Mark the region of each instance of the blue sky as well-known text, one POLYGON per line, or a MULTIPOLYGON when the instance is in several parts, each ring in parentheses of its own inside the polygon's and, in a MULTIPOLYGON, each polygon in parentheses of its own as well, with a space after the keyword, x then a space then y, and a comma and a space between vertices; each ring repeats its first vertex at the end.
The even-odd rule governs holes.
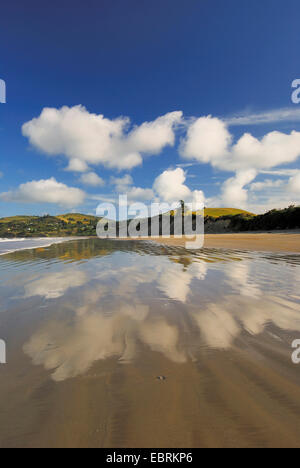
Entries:
POLYGON ((203 191, 207 205, 237 206, 262 212, 270 208, 300 202, 300 105, 291 103, 292 81, 300 77, 299 44, 299 27, 300 5, 298 0, 168 0, 147 2, 143 0, 54 1, 46 5, 32 0, 22 2, 17 0, 1 6, 0 35, 1 51, 0 76, 7 84, 7 104, 0 104, 0 215, 56 213, 72 211, 94 213, 100 200, 112 200, 118 191, 127 191, 132 200, 149 201, 153 199, 167 201, 184 197, 192 199, 203 191), (53 109, 54 114, 42 113, 45 108, 53 109))

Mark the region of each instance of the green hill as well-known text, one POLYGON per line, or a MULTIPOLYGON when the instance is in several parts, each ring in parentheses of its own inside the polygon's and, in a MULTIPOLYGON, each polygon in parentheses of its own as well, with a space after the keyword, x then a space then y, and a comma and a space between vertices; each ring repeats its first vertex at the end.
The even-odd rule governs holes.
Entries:
POLYGON ((96 236, 96 227, 100 218, 88 215, 74 214, 64 214, 66 215, 50 216, 48 215, 40 217, 36 216, 17 216, 4 218, 0 219, 0 237, 4 238, 25 237, 54 237, 77 236, 96 236))
MULTIPOLYGON (((214 218, 218 218, 226 216, 235 216, 239 215, 247 217, 252 217, 256 216, 256 215, 250 212, 241 209, 229 208, 205 208, 204 211, 204 216, 207 217, 214 218)), ((176 209, 178 210, 173 210, 172 209, 171 214, 175 215, 175 212, 181 212, 180 208, 176 209)), ((186 209, 185 213, 187 214, 185 215, 190 215, 193 213, 187 209, 186 209)), ((201 211, 198 213, 201 214, 201 211)))
POLYGON ((85 215, 78 213, 72 213, 70 214, 65 214, 56 216, 56 218, 57 218, 66 222, 70 224, 75 224, 79 222, 86 224, 97 221, 100 219, 91 215, 85 215))
POLYGON ((252 215, 251 213, 243 212, 239 214, 234 214, 219 216, 218 217, 208 216, 205 219, 205 229, 206 233, 238 232, 255 231, 271 231, 291 229, 300 229, 300 206, 292 206, 280 210, 274 209, 262 215, 252 215))
POLYGON ((232 208, 205 208, 205 216, 208 216, 213 218, 217 218, 225 216, 232 216, 241 215, 249 217, 250 216, 252 217, 256 215, 254 214, 244 210, 232 208))
POLYGON ((14 217, 10 217, 0 218, 0 223, 5 223, 22 222, 29 222, 39 218, 36 216, 12 216, 14 217))
MULTIPOLYGON (((15 216, 0 219, 0 238, 60 237, 87 236, 96 236, 96 227, 100 218, 94 216, 77 213, 72 213, 55 216, 48 215, 40 217, 36 216, 15 216)), ((273 210, 263 215, 257 215, 243 210, 228 208, 205 208, 205 228, 206 232, 236 232, 257 230, 300 229, 300 207, 292 206, 283 210, 273 210)))

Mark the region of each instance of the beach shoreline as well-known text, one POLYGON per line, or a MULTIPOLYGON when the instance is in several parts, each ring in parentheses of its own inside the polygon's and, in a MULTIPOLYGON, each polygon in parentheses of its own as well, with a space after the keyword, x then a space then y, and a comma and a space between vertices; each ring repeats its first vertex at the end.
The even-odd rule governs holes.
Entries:
MULTIPOLYGON (((255 232, 235 233, 213 234, 205 234, 204 239, 204 248, 211 248, 237 250, 245 250, 263 252, 300 253, 300 230, 295 230, 291 231, 269 232, 255 232)), ((161 238, 151 238, 152 241, 162 244, 172 246, 185 247, 185 243, 192 240, 185 237, 181 238, 161 238)))
POLYGON ((0 238, 0 256, 2 256, 16 252, 20 251, 51 247, 52 245, 61 243, 68 242, 79 239, 86 239, 83 237, 79 238, 73 237, 40 237, 42 238, 35 237, 30 238, 14 238, 8 239, 0 238))
MULTIPOLYGON (((270 252, 300 254, 300 230, 289 230, 287 231, 226 233, 220 234, 205 234, 204 239, 204 248, 254 251, 261 252, 270 252)), ((1 239, 6 242, 16 243, 33 240, 37 241, 37 245, 32 245, 24 246, 18 245, 19 248, 14 248, 3 251, 0 250, 0 256, 16 251, 48 247, 54 244, 87 239, 96 239, 99 237, 91 236, 86 236, 82 237, 41 238, 13 239, 1 239), (45 243, 38 241, 47 241, 46 245, 45 243)), ((126 241, 141 241, 145 242, 149 241, 164 245, 178 247, 185 247, 187 242, 193 242, 196 238, 189 238, 185 236, 176 239, 173 235, 169 238, 161 237, 118 238, 114 238, 109 240, 126 241)), ((101 240, 106 240, 106 238, 98 238, 101 240)))

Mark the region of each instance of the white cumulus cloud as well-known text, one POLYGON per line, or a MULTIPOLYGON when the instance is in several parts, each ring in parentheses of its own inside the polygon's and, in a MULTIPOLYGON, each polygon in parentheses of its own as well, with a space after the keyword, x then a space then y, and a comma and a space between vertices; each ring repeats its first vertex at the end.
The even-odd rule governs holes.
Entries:
POLYGON ((70 187, 62 183, 57 182, 53 176, 52 178, 45 180, 33 181, 22 184, 14 191, 5 192, 0 194, 0 200, 11 202, 32 203, 51 203, 69 207, 74 207, 83 203, 86 195, 85 192, 77 188, 70 187))
MULTIPOLYGON (((239 207, 249 208, 249 202, 258 206, 258 196, 253 196, 255 192, 269 191, 282 186, 287 196, 288 191, 295 194, 299 193, 299 181, 297 173, 290 169, 279 169, 285 165, 296 162, 300 156, 300 132, 294 131, 288 134, 277 131, 273 131, 259 138, 254 137, 251 133, 244 133, 236 142, 228 127, 231 122, 208 116, 193 121, 188 128, 187 133, 180 146, 180 153, 183 158, 201 163, 206 163, 219 170, 236 173, 222 185, 220 196, 208 200, 209 204, 241 208, 239 207), (273 175, 292 176, 289 184, 279 181, 266 181, 251 184, 259 173, 269 173, 273 175)), ((271 113, 267 115, 262 115, 261 119, 289 118, 291 112, 277 112, 276 117, 271 113)), ((264 200, 261 206, 269 207, 269 200, 264 200)), ((253 116, 253 123, 257 117, 253 116)), ((274 207, 278 200, 274 200, 274 207)))
POLYGON ((94 172, 90 172, 81 175, 80 180, 83 184, 95 187, 103 186, 105 185, 105 181, 94 172))
POLYGON ((110 180, 110 183, 115 186, 116 191, 119 193, 126 193, 133 184, 133 179, 131 175, 127 174, 126 174, 122 177, 116 177, 112 176, 110 180))
POLYGON ((300 194, 300 170, 297 174, 290 178, 288 186, 289 191, 296 194, 300 194))
POLYGON ((280 132, 274 131, 266 135, 260 140, 248 133, 244 134, 233 148, 229 156, 229 163, 233 168, 237 166, 241 168, 270 169, 274 167, 293 162, 299 158, 300 154, 300 132, 293 131, 289 134, 285 134, 280 132))
POLYGON ((138 187, 134 186, 134 182, 132 176, 126 173, 123 177, 116 177, 112 176, 110 180, 111 185, 115 186, 115 190, 118 195, 127 195, 129 202, 141 202, 151 200, 154 198, 154 191, 150 188, 146 188, 138 187))
POLYGON ((154 197, 154 193, 152 189, 146 188, 137 187, 133 187, 127 192, 128 200, 131 202, 135 202, 152 200, 154 197))
POLYGON ((250 190, 253 191, 262 191, 266 189, 278 188, 284 185, 284 180, 280 179, 277 180, 267 179, 261 182, 252 183, 250 186, 250 190))
POLYGON ((44 108, 40 116, 24 124, 22 128, 23 135, 28 138, 32 146, 49 155, 64 155, 70 160, 68 170, 87 171, 87 165, 92 164, 96 165, 101 164, 109 168, 124 169, 130 169, 141 164, 143 154, 151 155, 160 153, 166 145, 174 146, 175 140, 174 128, 182 121, 182 111, 172 112, 158 118, 151 122, 145 122, 139 126, 130 128, 130 119, 126 117, 121 117, 111 120, 101 115, 89 113, 85 107, 79 105, 72 108, 65 106, 60 109, 52 108, 44 108))
POLYGON ((232 137, 229 132, 225 123, 219 119, 208 116, 199 118, 189 126, 186 137, 181 143, 180 153, 184 158, 189 159, 196 160, 202 163, 209 163, 218 166, 228 151, 228 148, 232 140, 232 137))
POLYGON ((219 169, 227 171, 235 171, 252 169, 259 170, 270 169, 278 166, 296 161, 300 156, 300 132, 293 131, 289 134, 287 134, 276 131, 267 134, 260 139, 255 137, 249 133, 246 133, 233 145, 233 136, 231 135, 225 122, 220 119, 209 117, 201 117, 191 124, 187 132, 186 138, 182 141, 180 151, 181 155, 186 159, 195 160, 202 163, 208 163, 219 169))
POLYGON ((238 172, 234 177, 229 179, 223 184, 222 191, 222 205, 230 207, 237 207, 246 208, 248 200, 248 190, 244 188, 255 179, 257 174, 255 170, 250 170, 238 172))
POLYGON ((68 166, 66 167, 66 171, 75 172, 85 172, 89 170, 89 168, 85 161, 81 160, 77 158, 72 158, 74 159, 70 159, 68 166))
POLYGON ((185 171, 181 168, 177 168, 173 170, 171 169, 165 171, 155 179, 153 186, 154 190, 161 201, 169 203, 177 202, 181 199, 188 203, 194 203, 198 204, 200 210, 202 204, 204 203, 204 196, 203 192, 199 190, 191 191, 185 184, 186 179, 186 175, 185 171))

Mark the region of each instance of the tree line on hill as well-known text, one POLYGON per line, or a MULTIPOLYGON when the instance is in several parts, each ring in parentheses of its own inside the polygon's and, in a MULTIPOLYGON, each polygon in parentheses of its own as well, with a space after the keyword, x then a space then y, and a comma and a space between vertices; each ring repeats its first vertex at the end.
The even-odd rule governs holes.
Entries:
POLYGON ((205 230, 208 232, 218 231, 218 229, 223 232, 235 232, 258 231, 270 231, 283 230, 300 229, 300 206, 292 206, 280 210, 274 209, 262 215, 250 216, 240 214, 233 216, 224 216, 217 218, 205 217, 205 230))
POLYGON ((21 238, 44 237, 51 237, 96 236, 96 228, 99 218, 90 218, 83 221, 73 218, 69 218, 68 221, 54 216, 47 215, 40 217, 30 217, 26 219, 16 217, 15 219, 0 222, 0 238, 21 238))
MULTIPOLYGON (((97 225, 100 218, 90 216, 86 218, 82 215, 73 218, 69 216, 67 220, 52 216, 47 215, 42 217, 30 217, 26 219, 16 217, 15 219, 0 222, 0 238, 11 238, 52 237, 74 237, 78 236, 85 237, 95 237, 97 225)), ((300 229, 300 206, 291 206, 287 208, 280 210, 273 209, 267 213, 257 216, 248 214, 227 215, 217 217, 205 216, 204 221, 204 228, 206 233, 238 232, 255 231, 270 231, 294 229, 300 229)), ((170 212, 170 233, 174 234, 175 217, 176 213, 170 212)), ((148 224, 148 235, 151 235, 151 218, 140 222, 148 224)), ((159 215, 159 236, 162 233, 163 215, 159 215)), ((196 221, 196 214, 190 214, 192 221, 193 227, 195 227, 196 221)), ((184 203, 181 201, 181 208, 182 216, 186 216, 184 203)), ((120 224, 117 222, 117 237, 120 229, 120 224)), ((137 232, 140 226, 137 223, 137 232)))

